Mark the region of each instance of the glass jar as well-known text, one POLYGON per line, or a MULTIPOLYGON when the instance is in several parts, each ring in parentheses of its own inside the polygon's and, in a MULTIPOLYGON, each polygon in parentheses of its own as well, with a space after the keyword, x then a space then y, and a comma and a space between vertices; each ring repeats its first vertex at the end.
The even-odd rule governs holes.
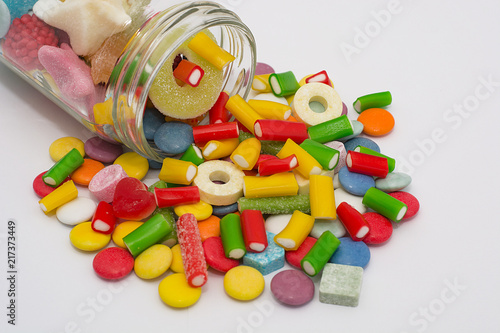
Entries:
MULTIPOLYGON (((26 65, 21 55, 8 52, 7 39, 16 39, 7 33, 0 41, 0 61, 34 86, 46 96, 90 130, 108 141, 122 143, 134 151, 152 160, 159 161, 169 155, 157 148, 153 140, 146 139, 143 128, 143 121, 145 106, 150 105, 149 94, 157 76, 164 66, 174 66, 173 62, 183 57, 179 49, 200 32, 205 32, 223 49, 236 58, 222 69, 221 78, 215 92, 209 98, 214 101, 223 90, 230 95, 238 94, 245 98, 250 90, 256 62, 256 51, 254 37, 249 29, 236 14, 214 2, 189 2, 167 7, 168 1, 131 0, 123 0, 124 3, 140 3, 145 5, 131 15, 132 19, 124 30, 105 39, 101 47, 111 47, 100 54, 98 50, 90 56, 79 56, 91 70, 98 68, 97 73, 92 73, 94 85, 91 93, 69 91, 73 82, 69 80, 57 82, 40 63, 26 65), (106 62, 112 64, 106 68, 109 73, 100 76, 99 70, 106 62)), ((207 122, 207 110, 203 110, 202 115, 195 120, 201 123, 207 122)), ((62 43, 66 37, 57 30, 60 35, 58 45, 62 48, 62 43)), ((190 90, 196 97, 196 89, 190 90)), ((181 120, 190 123, 187 119, 181 120)))

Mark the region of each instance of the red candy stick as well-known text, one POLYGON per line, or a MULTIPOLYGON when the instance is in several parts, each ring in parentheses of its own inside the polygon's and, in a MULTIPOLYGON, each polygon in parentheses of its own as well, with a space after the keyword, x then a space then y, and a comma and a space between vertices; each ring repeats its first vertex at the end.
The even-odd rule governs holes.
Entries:
POLYGON ((189 61, 184 59, 178 65, 173 72, 173 76, 184 83, 186 83, 193 87, 197 87, 204 75, 204 70, 199 66, 189 61))
POLYGON ((298 144, 302 143, 305 139, 309 138, 306 125, 305 123, 282 120, 266 119, 260 119, 255 122, 254 127, 254 132, 256 137, 260 140, 287 141, 287 139, 291 139, 298 144))
POLYGON ((323 83, 331 86, 331 82, 326 71, 324 70, 312 75, 305 80, 306 84, 308 83, 317 82, 323 83))
POLYGON ((208 142, 212 140, 218 140, 227 139, 238 138, 239 134, 239 128, 237 122, 228 122, 224 123, 220 123, 198 126, 193 128, 193 137, 195 143, 204 143, 208 142))
POLYGON ((177 227, 178 239, 181 249, 181 253, 186 277, 189 285, 194 288, 203 286, 207 280, 207 266, 206 262, 200 234, 197 224, 197 221, 194 215, 190 213, 185 213, 177 220, 177 227))
POLYGON ((279 159, 274 155, 264 154, 260 154, 258 159, 254 167, 254 170, 257 170, 260 163, 261 163, 266 160, 277 159, 279 159))
POLYGON ((283 172, 287 172, 290 171, 298 166, 298 161, 294 153, 291 155, 282 159, 269 159, 264 161, 259 164, 258 171, 260 176, 265 176, 283 172))
POLYGON ((189 204, 196 203, 200 201, 200 197, 199 188, 196 186, 184 186, 186 187, 168 188, 155 188, 154 192, 156 203, 159 208, 163 208, 168 207, 185 204, 189 204))
POLYGON ((247 251, 254 252, 262 252, 266 249, 268 245, 266 232, 265 227, 265 222, 263 217, 261 211, 257 210, 244 210, 241 214, 240 220, 243 237, 247 251))
POLYGON ((352 172, 358 173, 381 178, 385 178, 389 171, 388 165, 387 158, 367 154, 353 151, 349 151, 346 157, 346 164, 349 171, 352 172))
POLYGON ((221 92, 217 100, 210 110, 209 111, 209 123, 211 124, 224 123, 228 122, 229 118, 229 115, 225 107, 226 104, 229 98, 228 94, 225 92, 221 92))
POLYGON ((100 201, 96 209, 94 216, 93 215, 91 226, 94 231, 104 234, 111 234, 114 229, 116 222, 116 218, 113 212, 113 207, 108 203, 104 201, 100 201))
POLYGON ((341 222, 344 226, 351 237, 355 241, 361 241, 368 233, 370 229, 368 224, 361 213, 353 207, 346 202, 342 202, 337 208, 337 217, 341 222))

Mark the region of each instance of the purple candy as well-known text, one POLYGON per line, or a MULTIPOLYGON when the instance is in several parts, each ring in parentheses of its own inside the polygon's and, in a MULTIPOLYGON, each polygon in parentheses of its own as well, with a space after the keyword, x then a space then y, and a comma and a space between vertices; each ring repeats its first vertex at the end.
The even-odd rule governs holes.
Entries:
POLYGON ((343 103, 343 109, 341 115, 347 115, 348 111, 348 109, 345 103, 343 103))
POLYGON ((104 140, 101 138, 96 136, 89 139, 85 142, 84 147, 85 153, 91 158, 95 160, 99 161, 103 163, 112 163, 119 156, 123 153, 123 148, 121 145, 113 144, 104 140))
POLYGON ((255 70, 255 75, 271 74, 276 72, 274 70, 270 65, 264 63, 257 62, 255 70))
POLYGON ((298 306, 306 304, 313 298, 315 289, 313 281, 301 271, 297 270, 284 270, 275 275, 271 281, 271 291, 277 300, 287 305, 298 306))

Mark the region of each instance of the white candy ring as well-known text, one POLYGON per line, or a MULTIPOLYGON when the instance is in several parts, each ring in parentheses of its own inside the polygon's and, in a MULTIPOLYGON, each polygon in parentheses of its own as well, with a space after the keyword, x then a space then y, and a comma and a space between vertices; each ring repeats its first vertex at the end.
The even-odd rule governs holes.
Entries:
POLYGON ((310 126, 311 126, 339 117, 342 113, 343 105, 339 95, 332 87, 322 83, 315 82, 304 85, 298 89, 294 97, 292 105, 292 112, 294 117, 310 126), (320 111, 311 109, 312 104, 315 104, 320 107, 320 111))
POLYGON ((235 203, 239 198, 243 196, 243 178, 245 174, 233 164, 229 162, 220 160, 211 160, 203 163, 198 166, 198 171, 197 175, 193 181, 193 184, 199 188, 200 195, 200 199, 212 205, 223 206, 235 203))

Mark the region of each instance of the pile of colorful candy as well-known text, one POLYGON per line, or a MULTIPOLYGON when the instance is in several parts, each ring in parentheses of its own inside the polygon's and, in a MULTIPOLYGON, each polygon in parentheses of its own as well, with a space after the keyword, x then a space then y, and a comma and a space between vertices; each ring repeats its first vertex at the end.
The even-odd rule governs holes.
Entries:
MULTIPOLYGON (((228 295, 237 300, 252 300, 265 290, 265 275, 276 273, 271 282, 271 291, 279 302, 297 307, 313 299, 315 286, 310 277, 321 275, 318 298, 324 303, 357 306, 364 270, 370 259, 369 245, 384 243, 391 237, 394 223, 414 217, 419 208, 418 199, 402 190, 412 182, 409 176, 395 171, 397 161, 381 152, 377 144, 369 138, 389 134, 395 123, 392 114, 383 108, 393 103, 390 91, 361 96, 353 104, 358 120, 349 119, 347 106, 343 103, 325 70, 298 81, 292 71, 277 73, 268 65, 259 63, 253 80, 251 96, 247 99, 221 91, 225 68, 236 58, 216 44, 213 34, 206 30, 188 38, 166 61, 156 76, 148 94, 148 107, 144 110, 124 110, 128 119, 135 120, 135 114, 143 114, 144 136, 155 146, 170 156, 160 162, 153 161, 96 137, 83 142, 76 138, 61 138, 51 145, 49 152, 55 163, 49 170, 38 175, 32 183, 42 211, 73 227, 69 236, 74 248, 96 253, 92 266, 99 277, 109 280, 125 279, 133 269, 137 276, 145 280, 165 276, 158 288, 161 299, 172 307, 189 307, 198 301, 211 269, 225 273, 224 287, 228 295), (141 181, 151 169, 159 169, 158 180, 148 186, 141 181)), ((94 98, 96 85, 107 82, 114 70, 120 71, 124 64, 115 64, 130 37, 146 17, 145 8, 150 0, 48 0, 11 2, 0 0, 0 36, 6 35, 2 47, 7 57, 25 69, 46 70, 60 91, 71 100, 89 99, 93 120, 106 136, 115 125, 111 116, 112 99, 98 100, 94 98)))
MULTIPOLYGON (((223 92, 209 112, 209 124, 194 126, 163 116, 154 108, 145 109, 144 130, 147 136, 178 158, 166 158, 159 164, 95 137, 84 143, 74 138, 63 138, 51 144, 50 153, 56 164, 35 179, 34 185, 42 210, 49 215, 53 212, 62 223, 74 225, 70 235, 71 243, 78 249, 91 252, 99 251, 94 260, 94 268, 98 276, 112 280, 123 278, 133 270, 141 279, 151 279, 165 275, 159 286, 160 298, 172 307, 187 307, 197 302, 211 269, 225 273, 224 286, 228 295, 237 300, 249 300, 258 297, 265 288, 264 275, 276 273, 271 282, 271 291, 277 300, 285 304, 299 306, 313 299, 315 286, 310 277, 321 275, 319 287, 320 302, 356 307, 358 303, 364 269, 370 260, 369 245, 385 243, 392 236, 393 224, 413 217, 420 208, 417 199, 409 193, 400 191, 411 183, 410 176, 395 171, 396 160, 380 153, 378 145, 366 136, 388 135, 394 125, 394 117, 384 107, 392 103, 389 91, 359 97, 352 105, 359 114, 356 120, 349 120, 346 109, 325 71, 297 81, 293 72, 275 73, 269 65, 258 64, 251 97, 248 101, 236 95, 230 97, 223 92), (150 169, 159 168, 158 180, 148 187, 141 181, 150 169), (91 199, 77 195, 87 186, 91 199)), ((188 64, 189 72, 197 68, 188 64)))

